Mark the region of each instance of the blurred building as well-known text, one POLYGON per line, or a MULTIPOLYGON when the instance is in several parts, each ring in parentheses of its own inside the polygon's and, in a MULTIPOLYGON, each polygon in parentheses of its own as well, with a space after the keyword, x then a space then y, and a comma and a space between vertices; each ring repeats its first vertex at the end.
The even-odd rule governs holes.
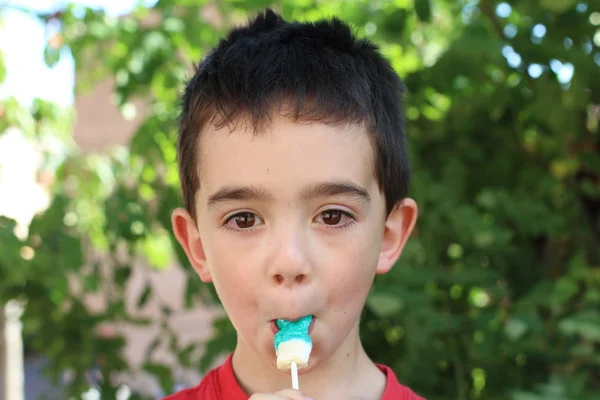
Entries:
MULTIPOLYGON (((161 271, 156 271, 142 264, 136 264, 127 288, 127 309, 136 317, 148 318, 157 322, 148 327, 121 325, 103 327, 100 334, 106 335, 123 334, 127 341, 125 357, 130 364, 139 367, 144 360, 148 346, 160 333, 159 322, 162 305, 151 299, 141 310, 137 310, 136 303, 148 278, 153 286, 154 298, 159 298, 173 310, 170 322, 172 329, 178 332, 181 346, 192 341, 200 344, 210 337, 212 330, 212 320, 219 310, 203 307, 190 311, 184 311, 182 303, 186 277, 179 266, 174 265, 161 271)), ((4 133, 0 140, 0 214, 18 221, 18 234, 22 237, 26 236, 28 226, 34 214, 43 210, 49 205, 50 199, 45 186, 38 175, 41 155, 34 142, 28 140, 18 131, 4 133), (1 196, 9 192, 11 196, 1 196)), ((114 145, 126 146, 139 125, 145 119, 144 101, 132 101, 136 112, 125 119, 113 100, 114 79, 107 79, 97 83, 90 89, 75 97, 76 122, 72 136, 81 150, 87 153, 104 152, 114 145)), ((62 399, 59 388, 54 388, 39 374, 46 360, 35 355, 28 355, 25 360, 24 370, 25 382, 25 400, 33 400, 42 396, 49 399, 62 399)), ((153 360, 171 366, 179 388, 196 385, 202 376, 196 371, 185 370, 179 367, 174 357, 166 347, 159 347, 154 354, 153 360)), ((166 394, 161 392, 157 382, 145 373, 140 372, 120 379, 134 390, 158 399, 166 394)), ((103 309, 107 302, 102 292, 85 298, 92 309, 103 309)), ((207 6, 204 17, 218 23, 218 15, 215 10, 207 6)), ((161 20, 157 15, 151 14, 145 23, 154 24, 161 20)))
MULTIPOLYGON (((193 311, 183 311, 183 294, 185 290, 185 276, 181 269, 175 265, 162 271, 151 270, 144 265, 135 265, 127 291, 127 309, 133 312, 135 316, 143 317, 158 321, 161 314, 161 306, 152 300, 140 311, 136 311, 135 303, 144 288, 146 278, 150 277, 154 292, 163 302, 167 302, 174 312, 170 322, 173 329, 178 333, 182 344, 191 341, 202 342, 210 337, 213 317, 219 311, 206 308, 199 308, 193 311)), ((86 152, 102 152, 114 145, 126 145, 145 116, 144 104, 141 100, 132 102, 136 109, 135 118, 125 119, 112 100, 113 80, 109 79, 96 85, 89 91, 75 97, 76 121, 73 136, 79 147, 86 152)), ((127 339, 126 359, 130 362, 139 365, 143 360, 147 347, 159 333, 158 323, 151 327, 118 326, 106 328, 105 334, 124 333, 127 339)), ((196 385, 201 376, 196 372, 180 369, 168 349, 159 349, 155 352, 155 360, 172 366, 179 385, 187 386, 196 385)), ((153 395, 159 394, 158 386, 143 373, 127 378, 131 386, 137 389, 144 389, 146 394, 153 395)), ((103 295, 89 297, 89 305, 94 308, 102 308, 104 303, 103 295)))
MULTIPOLYGON (((147 348, 159 333, 159 320, 161 313, 161 305, 151 299, 142 310, 137 310, 135 304, 141 293, 148 277, 152 282, 154 297, 168 303, 173 311, 170 321, 171 327, 179 334, 180 344, 184 345, 191 341, 202 343, 210 337, 212 330, 212 320, 219 310, 200 307, 192 311, 183 310, 183 296, 186 277, 179 266, 174 265, 161 271, 152 270, 143 264, 134 265, 134 271, 128 284, 127 293, 127 308, 134 316, 148 318, 158 322, 150 327, 140 327, 123 325, 107 327, 104 334, 123 333, 127 339, 126 358, 130 363, 140 365, 143 361, 147 348)), ((104 152, 114 145, 127 145, 139 125, 147 115, 142 99, 131 102, 136 111, 125 118, 113 100, 114 79, 106 79, 83 93, 75 96, 76 123, 72 137, 83 152, 104 152)), ((167 348, 159 348, 154 354, 154 360, 171 366, 179 388, 196 385, 201 377, 197 371, 184 370, 178 366, 176 360, 167 348)), ((157 397, 163 396, 156 382, 143 372, 130 377, 123 377, 129 386, 143 393, 157 397)), ((221 23, 217 9, 211 4, 205 6, 202 12, 205 19, 217 25, 221 23)), ((158 25, 161 21, 161 16, 151 12, 142 23, 146 25, 158 25)), ((89 298, 89 306, 102 308, 106 300, 100 295, 89 298)))
MULTIPOLYGON (((144 360, 147 348, 159 334, 159 321, 162 304, 166 303, 173 311, 170 321, 171 326, 179 335, 181 346, 191 341, 202 343, 211 336, 212 320, 218 310, 201 307, 192 311, 185 311, 182 304, 186 278, 180 267, 176 265, 158 271, 136 263, 127 288, 127 309, 136 317, 148 318, 157 322, 148 327, 121 325, 104 327, 100 333, 106 335, 123 334, 127 341, 124 358, 134 366, 140 366, 144 360), (152 282, 154 297, 162 300, 161 305, 151 299, 141 310, 137 310, 136 303, 148 279, 152 282)), ((47 208, 50 202, 50 197, 43 183, 39 182, 38 171, 42 157, 34 141, 26 138, 19 130, 11 129, 0 136, 0 214, 18 222, 17 234, 24 238, 27 234, 27 227, 35 214, 47 208)), ((84 93, 75 97, 76 122, 73 134, 75 142, 85 153, 104 152, 114 145, 126 146, 145 116, 143 101, 133 101, 136 111, 134 118, 125 119, 112 99, 114 81, 108 78, 84 93)), ((30 354, 25 360, 24 370, 25 384, 25 400, 33 400, 43 395, 50 399, 61 399, 60 391, 50 385, 40 374, 45 359, 30 354)), ((178 366, 175 359, 168 349, 159 347, 154 354, 153 360, 171 366, 179 388, 196 385, 201 377, 197 371, 184 370, 178 366)), ((121 378, 127 385, 145 394, 159 398, 163 395, 156 381, 142 372, 121 378)), ((102 292, 87 297, 88 306, 96 310, 103 309, 107 302, 102 292)))

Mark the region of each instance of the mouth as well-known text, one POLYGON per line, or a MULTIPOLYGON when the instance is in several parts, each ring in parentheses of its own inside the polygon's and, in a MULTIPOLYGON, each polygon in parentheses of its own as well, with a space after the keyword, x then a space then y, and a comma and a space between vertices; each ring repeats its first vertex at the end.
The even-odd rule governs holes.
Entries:
MULTIPOLYGON (((273 334, 276 334, 280 330, 276 323, 277 319, 282 319, 290 321, 296 321, 301 318, 278 318, 270 321, 269 324, 271 327, 273 334)), ((312 319, 308 329, 308 334, 310 335, 314 327, 314 323, 315 323, 316 318, 313 314, 312 319)))

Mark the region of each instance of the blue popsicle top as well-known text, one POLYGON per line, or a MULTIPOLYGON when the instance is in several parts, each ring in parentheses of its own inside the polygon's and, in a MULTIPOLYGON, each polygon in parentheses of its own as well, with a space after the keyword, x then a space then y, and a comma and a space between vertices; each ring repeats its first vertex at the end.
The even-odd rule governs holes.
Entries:
POLYGON ((280 343, 295 339, 298 340, 302 340, 312 345, 312 341, 308 333, 308 329, 312 321, 312 315, 308 315, 296 321, 292 322, 286 320, 278 319, 276 322, 280 330, 275 334, 274 341, 274 346, 276 351, 280 343))

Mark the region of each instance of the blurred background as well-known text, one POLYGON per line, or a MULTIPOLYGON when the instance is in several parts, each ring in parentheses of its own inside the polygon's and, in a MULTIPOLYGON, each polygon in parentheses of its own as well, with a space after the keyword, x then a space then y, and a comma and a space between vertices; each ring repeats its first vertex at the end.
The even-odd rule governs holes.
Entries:
POLYGON ((179 91, 194 67, 228 28, 269 5, 289 19, 313 20, 323 16, 337 16, 352 24, 358 34, 374 40, 407 84, 406 110, 411 159, 414 172, 411 194, 421 206, 418 226, 395 270, 377 278, 362 317, 362 335, 368 353, 378 362, 390 365, 402 381, 430 400, 600 400, 600 0, 280 0, 80 0, 2 0, 0 6, 0 391, 4 400, 65 399, 155 399, 198 382, 202 375, 234 348, 235 335, 210 286, 202 285, 170 232, 170 210, 180 205, 175 146, 179 91))

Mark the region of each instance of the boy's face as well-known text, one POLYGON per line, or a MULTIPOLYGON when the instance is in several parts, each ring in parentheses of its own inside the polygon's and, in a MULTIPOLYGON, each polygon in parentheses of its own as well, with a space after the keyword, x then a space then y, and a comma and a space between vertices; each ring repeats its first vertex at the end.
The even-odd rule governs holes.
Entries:
POLYGON ((255 136, 241 128, 235 131, 207 129, 203 132, 198 154, 200 185, 196 198, 197 225, 182 208, 173 213, 173 230, 203 282, 213 282, 224 307, 238 333, 238 351, 260 357, 275 366, 275 353, 273 345, 275 318, 296 319, 309 314, 315 317, 311 332, 313 350, 307 371, 341 351, 348 352, 357 339, 359 317, 375 275, 387 272, 396 261, 413 227, 416 217, 416 204, 409 198, 398 204, 386 219, 385 202, 374 175, 374 151, 366 132, 359 126, 331 126, 323 124, 298 124, 282 117, 275 117, 265 133, 255 136))

